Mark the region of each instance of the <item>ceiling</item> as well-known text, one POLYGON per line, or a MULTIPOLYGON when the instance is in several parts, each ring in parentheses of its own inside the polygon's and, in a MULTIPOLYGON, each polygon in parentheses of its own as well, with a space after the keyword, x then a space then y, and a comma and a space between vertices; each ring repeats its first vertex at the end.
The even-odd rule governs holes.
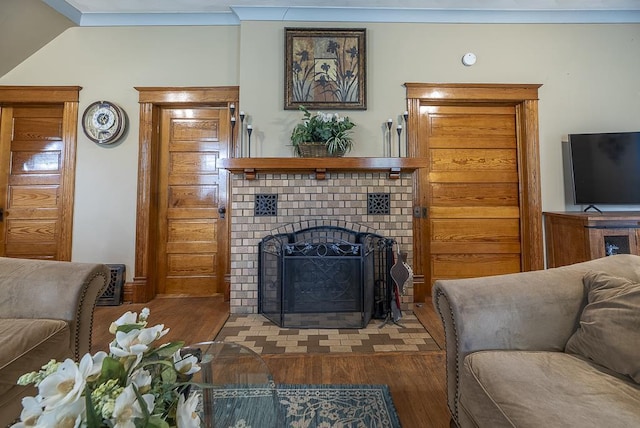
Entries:
POLYGON ((41 0, 80 26, 165 25, 236 25, 245 20, 275 21, 374 22, 512 23, 640 23, 640 1, 636 0, 197 0, 41 0))

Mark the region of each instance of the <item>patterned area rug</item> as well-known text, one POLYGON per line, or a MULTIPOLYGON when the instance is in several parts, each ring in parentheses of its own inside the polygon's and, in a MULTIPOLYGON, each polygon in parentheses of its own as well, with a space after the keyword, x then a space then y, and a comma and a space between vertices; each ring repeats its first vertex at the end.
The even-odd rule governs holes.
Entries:
POLYGON ((244 315, 232 314, 216 337, 216 341, 234 342, 248 347, 258 354, 311 353, 364 353, 406 351, 428 351, 441 350, 413 313, 403 315, 398 325, 391 323, 383 325, 382 320, 373 319, 365 329, 296 329, 280 328, 261 315, 257 314, 244 315))
POLYGON ((315 427, 327 428, 334 427, 347 428, 351 427, 386 428, 401 427, 390 393, 386 385, 276 385, 275 389, 266 387, 252 388, 226 388, 213 390, 214 427, 248 428, 315 427))

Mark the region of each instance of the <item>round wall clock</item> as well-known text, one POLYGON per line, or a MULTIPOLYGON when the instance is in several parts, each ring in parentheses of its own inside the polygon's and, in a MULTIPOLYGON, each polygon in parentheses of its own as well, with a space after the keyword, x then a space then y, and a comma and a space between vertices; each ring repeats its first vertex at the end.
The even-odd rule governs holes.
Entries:
POLYGON ((126 113, 122 108, 115 104, 108 101, 96 101, 88 106, 83 113, 82 124, 84 132, 90 140, 98 144, 104 144, 106 145, 114 143, 122 137, 126 128, 126 113))

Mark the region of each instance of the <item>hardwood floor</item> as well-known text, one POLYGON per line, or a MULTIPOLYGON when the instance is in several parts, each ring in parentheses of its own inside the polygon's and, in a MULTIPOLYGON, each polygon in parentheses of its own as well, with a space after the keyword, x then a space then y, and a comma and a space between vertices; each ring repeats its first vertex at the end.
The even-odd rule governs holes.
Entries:
MULTIPOLYGON (((365 354, 317 354, 263 355, 264 359, 277 383, 306 384, 388 384, 403 428, 448 428, 450 419, 446 403, 445 351, 429 352, 414 352, 365 354)), ((171 330, 163 340, 183 340, 188 344, 213 339, 228 317, 229 308, 221 296, 209 298, 189 297, 159 297, 145 304, 129 304, 113 307, 100 306, 95 309, 92 352, 107 350, 112 337, 108 330, 110 323, 128 310, 139 312, 144 306, 151 310, 149 325, 163 324, 171 330)), ((443 348, 444 338, 438 317, 428 301, 414 311, 438 344, 443 348)))
POLYGON ((101 350, 108 351, 108 344, 113 340, 113 336, 108 331, 110 324, 127 311, 140 312, 145 306, 150 309, 149 325, 163 324, 170 329, 169 333, 163 337, 163 341, 183 340, 187 344, 213 340, 218 331, 222 328, 228 316, 229 310, 229 304, 223 301, 223 296, 217 297, 160 297, 143 304, 126 304, 119 306, 97 306, 94 315, 94 322, 92 332, 92 353, 101 350))

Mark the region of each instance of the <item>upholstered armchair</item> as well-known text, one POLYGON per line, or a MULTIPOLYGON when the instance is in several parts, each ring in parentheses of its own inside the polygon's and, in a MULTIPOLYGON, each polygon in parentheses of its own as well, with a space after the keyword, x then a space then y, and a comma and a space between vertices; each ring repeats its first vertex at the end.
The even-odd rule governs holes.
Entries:
POLYGON ((90 351, 93 314, 97 299, 109 281, 110 273, 108 266, 99 264, 5 258, 0 258, 0 352, 0 427, 7 426, 20 415, 22 397, 38 393, 33 387, 23 387, 15 385, 18 377, 27 372, 38 370, 51 359, 61 361, 68 357, 78 361, 81 356, 90 351))
POLYGON ((640 256, 616 255, 583 263, 546 270, 480 278, 436 281, 433 292, 433 303, 443 322, 446 341, 447 398, 453 422, 461 428, 472 427, 560 426, 565 427, 617 427, 640 426, 640 256))

